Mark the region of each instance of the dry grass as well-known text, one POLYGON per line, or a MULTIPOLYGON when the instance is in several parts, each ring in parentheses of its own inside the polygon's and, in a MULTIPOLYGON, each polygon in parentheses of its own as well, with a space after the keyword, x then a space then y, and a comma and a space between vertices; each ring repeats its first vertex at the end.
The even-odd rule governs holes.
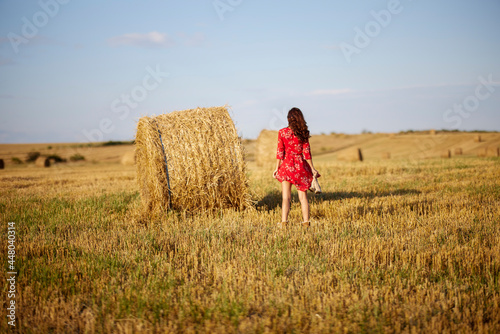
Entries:
MULTIPOLYGON (((500 330, 500 161, 496 158, 457 158, 449 159, 366 161, 362 163, 318 162, 324 194, 310 197, 313 226, 307 231, 293 225, 288 229, 277 229, 276 224, 280 219, 279 183, 272 179, 269 171, 252 163, 248 167, 249 180, 257 209, 244 211, 228 209, 215 212, 190 214, 184 211, 171 211, 144 224, 133 223, 134 212, 140 205, 134 167, 116 164, 87 164, 38 169, 23 165, 2 171, 0 175, 0 220, 16 222, 17 246, 18 331, 28 333, 90 333, 173 332, 253 333, 276 332, 325 333, 476 332, 494 333, 500 330)), ((301 220, 300 205, 294 191, 290 221, 298 224, 301 220)), ((6 332, 6 319, 0 323, 0 331, 6 332)), ((6 243, 2 243, 2 254, 6 253, 6 243)), ((5 269, 0 275, 4 281, 5 269)))
MULTIPOLYGON (((374 155, 378 148, 368 146, 381 139, 374 135, 365 145, 368 158, 361 164, 336 161, 332 154, 315 155, 315 164, 321 174, 322 195, 310 195, 313 224, 307 232, 297 226, 282 230, 274 226, 280 219, 280 184, 272 178, 269 170, 250 163, 246 169, 256 210, 227 209, 205 213, 189 213, 178 209, 136 224, 136 211, 141 206, 135 168, 114 163, 57 164, 50 168, 37 168, 28 164, 9 166, 0 172, 0 220, 4 222, 4 237, 8 220, 16 222, 17 244, 17 312, 19 333, 72 333, 191 332, 238 333, 290 332, 321 333, 500 332, 500 160, 496 158, 475 158, 472 146, 464 147, 465 156, 451 159, 403 160, 397 152, 396 159, 382 160, 374 155)), ((300 205, 294 191, 290 219, 297 225, 301 220, 300 205)), ((317 143, 326 146, 334 136, 316 136, 317 143)), ((480 145, 493 146, 494 138, 486 133, 480 145)), ((394 140, 396 152, 406 139, 399 134, 394 140)), ((0 333, 8 330, 6 320, 0 322, 0 333)), ((459 146, 460 139, 450 145, 446 139, 447 149, 459 146)), ((1 242, 1 253, 6 255, 6 243, 1 242)), ((5 269, 0 278, 5 280, 5 269)))
POLYGON ((192 211, 197 210, 207 210, 219 208, 234 208, 243 209, 250 206, 250 201, 246 176, 242 145, 236 129, 225 106, 215 108, 201 108, 174 112, 153 117, 143 117, 138 121, 136 140, 136 155, 138 182, 144 209, 149 213, 163 213, 169 208, 192 211))
POLYGON ((42 144, 0 144, 0 159, 4 159, 7 169, 16 165, 12 161, 12 157, 18 157, 24 162, 30 152, 40 152, 42 156, 57 155, 69 161, 71 156, 79 154, 85 157, 88 162, 95 163, 99 162, 106 163, 113 163, 120 162, 120 160, 125 153, 133 150, 133 145, 99 146, 103 143, 46 143, 42 144))
POLYGON ((500 147, 500 133, 485 133, 481 134, 482 142, 474 142, 478 134, 470 133, 451 133, 439 132, 435 135, 431 135, 427 133, 414 133, 393 135, 381 134, 343 135, 344 134, 320 135, 313 136, 310 140, 312 150, 314 155, 318 161, 331 161, 336 159, 354 148, 361 148, 364 161, 379 160, 385 152, 391 152, 391 159, 412 159, 416 160, 432 158, 439 158, 442 151, 458 148, 462 148, 463 157, 473 157, 477 155, 479 149, 487 147, 500 147))

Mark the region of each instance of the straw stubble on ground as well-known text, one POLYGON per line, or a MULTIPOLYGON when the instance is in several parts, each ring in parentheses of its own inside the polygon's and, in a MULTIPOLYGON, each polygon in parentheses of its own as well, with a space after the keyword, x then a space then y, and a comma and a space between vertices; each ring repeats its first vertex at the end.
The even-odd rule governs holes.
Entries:
MULTIPOLYGON (((500 328, 500 166, 498 158, 417 161, 387 160, 361 163, 318 163, 324 194, 310 196, 313 225, 309 230, 300 229, 300 207, 294 191, 291 215, 292 226, 287 229, 276 229, 280 216, 279 183, 271 178, 271 172, 251 164, 247 171, 256 209, 243 211, 231 209, 201 213, 170 211, 158 219, 134 223, 136 209, 140 206, 134 167, 115 164, 82 165, 71 169, 15 169, 1 175, 1 214, 3 222, 14 221, 17 229, 18 307, 18 328, 23 332, 197 332, 245 333, 276 332, 328 333, 333 332, 498 332, 500 328)), ((7 330, 7 321, 1 321, 0 330, 7 330)))

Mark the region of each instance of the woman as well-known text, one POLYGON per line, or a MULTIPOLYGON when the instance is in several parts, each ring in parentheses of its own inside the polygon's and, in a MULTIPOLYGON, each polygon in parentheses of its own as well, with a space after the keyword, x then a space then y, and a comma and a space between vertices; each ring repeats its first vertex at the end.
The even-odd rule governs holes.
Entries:
POLYGON ((273 176, 282 183, 282 219, 281 226, 288 225, 288 216, 290 208, 291 194, 291 189, 292 183, 297 189, 302 211, 303 220, 302 224, 305 228, 310 226, 309 217, 309 206, 307 196, 307 191, 310 187, 313 180, 313 175, 321 177, 313 165, 309 142, 310 135, 301 110, 297 108, 292 108, 287 115, 289 126, 280 130, 278 134, 277 163, 273 176))

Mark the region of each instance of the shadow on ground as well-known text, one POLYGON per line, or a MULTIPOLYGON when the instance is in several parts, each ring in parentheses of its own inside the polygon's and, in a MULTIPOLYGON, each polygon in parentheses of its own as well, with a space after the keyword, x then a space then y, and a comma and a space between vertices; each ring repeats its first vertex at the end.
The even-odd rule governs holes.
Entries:
MULTIPOLYGON (((378 197, 409 195, 419 194, 422 192, 412 189, 398 189, 398 190, 382 192, 325 192, 321 194, 315 194, 309 193, 308 195, 310 203, 316 203, 324 201, 333 201, 354 198, 363 198, 372 199, 378 197)), ((282 199, 280 191, 272 191, 258 201, 256 206, 258 210, 271 211, 280 206, 282 199)), ((298 202, 298 195, 295 191, 292 195, 292 202, 298 202)))

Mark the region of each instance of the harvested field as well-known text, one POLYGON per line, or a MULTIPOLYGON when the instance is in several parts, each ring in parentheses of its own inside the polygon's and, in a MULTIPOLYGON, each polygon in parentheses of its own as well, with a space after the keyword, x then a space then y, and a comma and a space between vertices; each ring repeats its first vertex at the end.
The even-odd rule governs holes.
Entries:
MULTIPOLYGON (((18 331, 31 333, 212 332, 243 333, 268 332, 333 333, 386 332, 480 332, 495 333, 500 331, 500 177, 500 158, 467 156, 453 158, 391 159, 370 158, 360 163, 324 159, 331 153, 317 154, 315 164, 321 175, 322 195, 309 194, 312 225, 307 231, 300 227, 301 211, 297 193, 293 190, 289 229, 279 229, 281 197, 279 184, 268 171, 250 160, 246 170, 255 210, 222 209, 204 212, 173 210, 149 217, 137 215, 142 204, 134 166, 105 162, 73 164, 57 164, 50 168, 37 168, 32 164, 12 165, 0 172, 0 220, 14 224, 16 235, 16 275, 18 331)), ((7 321, 1 321, 0 332, 8 332, 7 321)), ((1 245, 3 254, 8 254, 5 241, 1 245)), ((0 276, 6 280, 6 270, 0 276)))

